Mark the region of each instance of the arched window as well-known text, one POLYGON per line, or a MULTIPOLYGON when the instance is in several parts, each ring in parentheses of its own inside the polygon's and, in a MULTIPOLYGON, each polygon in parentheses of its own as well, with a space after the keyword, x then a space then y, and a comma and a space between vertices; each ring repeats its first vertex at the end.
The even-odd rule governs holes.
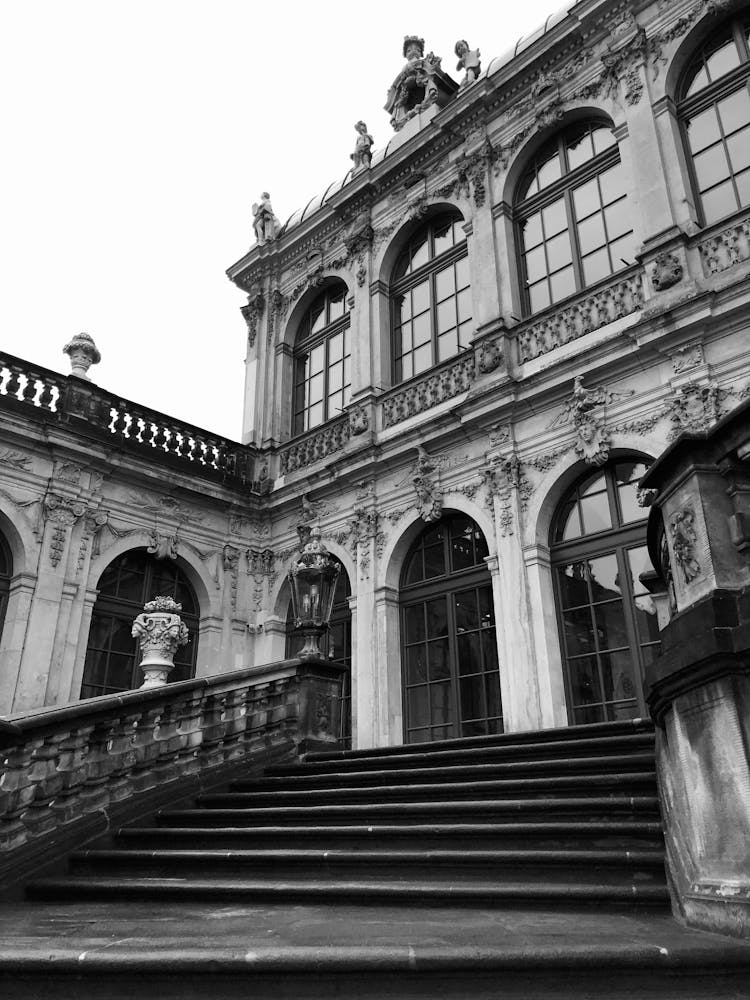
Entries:
POLYGON ((7 607, 11 579, 13 574, 12 557, 10 549, 4 536, 0 533, 0 635, 2 632, 3 625, 7 607))
POLYGON ((691 158, 693 183, 699 200, 703 225, 709 225, 750 204, 750 49, 748 43, 750 35, 750 14, 727 22, 700 48, 687 68, 680 85, 678 110, 691 158))
POLYGON ((143 611, 144 604, 157 596, 169 596, 182 605, 181 617, 190 632, 187 646, 179 647, 175 656, 175 666, 169 676, 169 681, 184 680, 194 675, 197 651, 199 606, 194 590, 183 572, 170 560, 158 560, 143 549, 135 549, 125 553, 113 561, 104 571, 99 582, 99 591, 92 615, 81 692, 81 699, 139 688, 144 679, 139 669, 139 642, 131 636, 133 619, 143 611))
POLYGON ((397 261, 391 279, 393 347, 393 379, 395 384, 408 379, 455 355, 468 346, 472 328, 472 308, 466 237, 462 227, 462 218, 458 212, 442 214, 430 220, 413 233, 397 261))
POLYGON ((298 434, 315 427, 337 416, 349 402, 351 393, 351 338, 346 286, 338 282, 319 294, 304 314, 296 335, 294 354, 294 402, 293 433, 298 434))
MULTIPOLYGON (((349 577, 343 566, 335 556, 330 557, 340 565, 329 627, 320 644, 324 656, 344 667, 346 671, 343 677, 342 693, 340 745, 348 749, 351 745, 351 688, 352 642, 351 611, 349 604, 351 589, 349 577)), ((300 635, 294 631, 294 618, 290 601, 287 616, 287 630, 285 655, 289 658, 294 657, 302 646, 300 635)))
POLYGON ((484 560, 488 553, 486 542, 476 523, 464 515, 452 514, 424 530, 409 550, 400 582, 401 626, 405 742, 412 743, 503 732, 494 607, 490 575, 484 560))
POLYGON ((651 568, 646 546, 646 509, 637 506, 637 484, 647 467, 641 459, 622 459, 586 476, 570 490, 559 507, 552 527, 551 550, 570 723, 575 724, 639 717, 646 713, 641 672, 658 651, 659 643, 655 606, 638 576, 651 568))
POLYGON ((517 191, 514 213, 521 264, 525 314, 534 313, 604 279, 634 262, 634 240, 632 216, 627 203, 625 175, 611 127, 589 122, 573 125, 559 133, 538 152, 522 178, 517 191))

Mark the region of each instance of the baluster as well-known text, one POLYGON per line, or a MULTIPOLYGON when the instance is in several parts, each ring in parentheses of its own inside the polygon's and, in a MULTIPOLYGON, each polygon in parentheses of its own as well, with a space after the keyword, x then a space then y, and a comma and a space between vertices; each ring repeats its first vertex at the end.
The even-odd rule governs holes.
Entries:
POLYGON ((221 763, 223 759, 222 745, 224 737, 223 714, 223 695, 209 694, 206 698, 203 716, 203 736, 200 753, 202 767, 211 767, 221 763))
POLYGON ((159 752, 154 768, 159 786, 160 785, 173 779, 177 776, 176 764, 180 742, 180 736, 178 732, 179 705, 176 707, 171 703, 164 706, 159 720, 158 729, 155 736, 159 752))
POLYGON ((196 774, 200 769, 200 762, 198 757, 203 737, 202 719, 205 699, 202 693, 191 697, 183 703, 178 729, 180 740, 177 758, 177 773, 181 775, 196 774))
POLYGON ((27 374, 26 381, 21 394, 21 400, 29 404, 33 405, 37 394, 37 378, 32 374, 27 374))
POLYGON ((128 427, 128 423, 126 417, 126 412, 121 403, 119 406, 114 408, 114 420, 111 426, 114 433, 122 437, 127 437, 126 432, 128 427))
POLYGON ((167 451, 167 445, 166 428, 160 423, 152 423, 153 430, 153 434, 151 442, 152 447, 156 448, 163 451, 167 451))
POLYGON ((9 364, 8 367, 10 374, 6 386, 6 391, 7 395, 17 398, 21 388, 21 377, 23 370, 19 365, 9 364))
POLYGON ((122 718, 115 721, 112 727, 108 749, 111 760, 111 774, 109 784, 110 802, 122 801, 132 794, 131 776, 136 764, 135 735, 137 726, 140 719, 140 713, 131 713, 122 718))
POLYGON ((33 754, 30 766, 31 779, 35 786, 35 795, 22 819, 33 837, 55 829, 56 823, 54 814, 51 808, 52 801, 59 795, 63 782, 63 776, 58 770, 58 764, 61 744, 70 734, 64 732, 51 734, 39 741, 33 754))
POLYGON ((144 791, 156 786, 158 782, 158 777, 155 770, 155 763, 158 758, 160 749, 155 733, 162 708, 161 706, 144 711, 141 716, 136 726, 133 743, 136 759, 131 778, 132 788, 137 791, 144 791))
POLYGON ((28 841, 28 830, 22 819, 35 794, 35 786, 31 774, 31 764, 32 754, 42 741, 29 741, 4 751, 5 760, 0 787, 0 849, 7 850, 28 841))
POLYGON ((89 740, 94 726, 73 729, 60 743, 58 771, 60 775, 60 791, 51 806, 57 824, 65 823, 77 818, 86 811, 82 795, 86 771, 86 762, 89 740))
POLYGON ((117 760, 110 752, 110 746, 117 731, 118 722, 107 719, 96 724, 89 739, 88 750, 85 760, 84 786, 82 796, 84 807, 84 813, 105 809, 109 804, 111 796, 111 779, 117 760))
MULTIPOLYGON (((42 381, 42 389, 39 398, 39 403, 40 407, 50 410, 54 410, 53 404, 54 398, 53 390, 58 387, 54 383, 47 380, 42 381)), ((59 397, 59 389, 58 391, 58 399, 59 397)))
POLYGON ((246 693, 246 689, 235 689, 226 694, 225 703, 223 757, 224 761, 229 761, 243 757, 242 738, 244 734, 246 719, 244 712, 246 693))

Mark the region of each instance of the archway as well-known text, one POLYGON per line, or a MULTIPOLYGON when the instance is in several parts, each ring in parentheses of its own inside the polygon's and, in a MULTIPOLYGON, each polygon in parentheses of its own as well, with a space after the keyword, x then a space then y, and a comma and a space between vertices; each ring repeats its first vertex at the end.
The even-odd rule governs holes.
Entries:
POLYGON ((410 547, 401 575, 400 595, 404 737, 406 743, 429 742, 446 738, 503 732, 495 618, 490 574, 483 560, 489 555, 486 540, 476 523, 465 514, 452 513, 424 529, 410 547))

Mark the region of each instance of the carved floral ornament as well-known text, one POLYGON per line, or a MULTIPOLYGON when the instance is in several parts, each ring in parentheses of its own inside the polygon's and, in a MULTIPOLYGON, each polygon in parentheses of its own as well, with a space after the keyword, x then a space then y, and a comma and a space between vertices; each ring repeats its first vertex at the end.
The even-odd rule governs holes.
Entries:
POLYGON ((696 554, 698 539, 695 527, 695 516, 692 508, 686 507, 671 515, 669 519, 669 530, 672 551, 675 562, 681 571, 684 583, 689 584, 701 575, 702 569, 696 554))

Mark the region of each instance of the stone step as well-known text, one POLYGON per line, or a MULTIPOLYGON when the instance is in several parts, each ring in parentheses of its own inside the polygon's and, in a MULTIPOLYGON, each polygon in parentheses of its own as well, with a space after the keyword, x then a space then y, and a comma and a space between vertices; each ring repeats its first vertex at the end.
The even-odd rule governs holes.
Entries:
POLYGON ((517 778, 579 774, 654 771, 654 752, 650 752, 571 758, 544 758, 534 761, 503 761, 486 764, 437 766, 365 771, 350 769, 320 773, 308 773, 303 767, 299 772, 281 776, 232 781, 229 787, 234 791, 262 791, 279 789, 330 788, 353 785, 370 786, 425 782, 482 781, 486 779, 517 778))
POLYGON ((382 823, 366 825, 324 825, 229 827, 176 826, 125 828, 117 833, 116 844, 153 849, 173 845, 188 849, 249 847, 267 845, 279 848, 370 849, 376 844, 401 849, 440 849, 451 847, 458 850, 487 849, 505 849, 530 847, 559 849, 568 847, 653 849, 663 851, 663 837, 660 820, 638 821, 624 819, 603 821, 528 822, 388 825, 382 823))
POLYGON ((641 817, 658 817, 659 804, 657 795, 626 795, 596 796, 586 796, 522 798, 518 799, 471 799, 455 802, 451 800, 296 806, 163 810, 156 815, 161 825, 234 826, 273 825, 295 825, 306 822, 322 825, 326 823, 359 823, 389 820, 406 824, 437 817, 454 822, 475 822, 481 817, 510 818, 516 816, 542 817, 550 823, 586 817, 592 819, 608 819, 614 814, 637 815, 641 817))
POLYGON ((325 880, 334 883, 342 880, 366 879, 389 884, 399 881, 443 882, 448 878, 463 883, 495 885, 523 880, 530 885, 549 882, 597 883, 605 880, 611 884, 665 884, 663 851, 655 850, 417 850, 378 849, 374 850, 310 849, 306 850, 210 849, 186 850, 172 847, 153 850, 135 849, 77 851, 71 858, 71 870, 74 875, 123 876, 127 877, 182 876, 190 872, 199 872, 201 878, 239 876, 263 879, 325 880))
POLYGON ((632 882, 621 884, 604 881, 587 883, 517 882, 475 884, 447 879, 431 882, 420 879, 387 882, 368 879, 295 879, 223 877, 202 878, 186 873, 179 877, 72 876, 40 879, 28 884, 27 897, 37 900, 137 899, 164 902, 172 900, 273 901, 308 901, 341 904, 352 903, 395 904, 400 901, 419 902, 426 905, 460 905, 484 903, 496 905, 549 905, 557 908, 599 906, 667 906, 669 898, 665 884, 632 882))
POLYGON ((359 771, 385 770, 427 766, 470 765, 485 763, 524 762, 547 759, 558 754, 561 758, 584 757, 588 758, 601 754, 624 754, 654 751, 654 733, 648 730, 614 736, 598 735, 589 738, 567 739, 537 743, 495 744, 472 746, 469 740, 452 741, 438 749, 433 749, 440 744, 422 744, 405 747, 383 749, 376 752, 342 751, 331 754, 317 755, 309 754, 301 762, 270 765, 266 770, 267 776, 282 776, 339 772, 352 768, 359 771))
POLYGON ((452 801, 470 799, 478 794, 501 798, 505 796, 529 798, 553 795, 574 795, 579 797, 589 792, 599 796, 604 795, 639 794, 656 791, 656 773, 651 771, 491 780, 367 786, 361 787, 354 784, 321 789, 287 790, 280 788, 270 791, 234 791, 201 795, 197 801, 199 807, 212 808, 251 808, 255 806, 304 804, 309 806, 351 802, 417 801, 449 797, 452 801))

